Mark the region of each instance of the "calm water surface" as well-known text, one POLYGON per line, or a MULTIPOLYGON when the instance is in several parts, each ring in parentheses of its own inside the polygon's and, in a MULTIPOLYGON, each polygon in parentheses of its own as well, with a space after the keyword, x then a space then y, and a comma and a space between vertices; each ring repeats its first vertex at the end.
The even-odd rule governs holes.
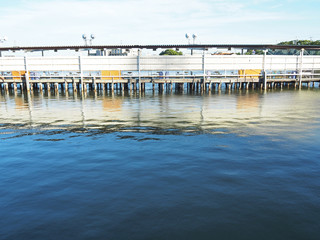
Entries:
POLYGON ((18 240, 23 239, 186 239, 320 239, 320 89, 315 89, 259 92, 226 92, 207 94, 161 94, 149 92, 142 94, 131 94, 88 93, 84 95, 44 93, 0 93, 0 239, 18 240))

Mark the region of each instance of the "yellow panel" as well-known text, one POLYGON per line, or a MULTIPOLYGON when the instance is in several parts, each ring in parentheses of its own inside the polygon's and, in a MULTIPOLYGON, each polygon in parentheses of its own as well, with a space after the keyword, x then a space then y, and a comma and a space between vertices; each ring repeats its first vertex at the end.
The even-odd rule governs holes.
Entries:
POLYGON ((117 80, 122 79, 118 76, 121 76, 121 71, 119 70, 102 70, 101 73, 102 78, 100 79, 105 80, 117 80))
POLYGON ((245 70, 240 70, 239 69, 238 74, 244 77, 244 75, 249 77, 252 78, 256 79, 260 77, 258 76, 250 76, 253 75, 260 75, 261 73, 261 69, 249 69, 245 70))
POLYGON ((25 71, 12 71, 12 75, 14 80, 20 80, 22 76, 23 77, 25 75, 25 71))

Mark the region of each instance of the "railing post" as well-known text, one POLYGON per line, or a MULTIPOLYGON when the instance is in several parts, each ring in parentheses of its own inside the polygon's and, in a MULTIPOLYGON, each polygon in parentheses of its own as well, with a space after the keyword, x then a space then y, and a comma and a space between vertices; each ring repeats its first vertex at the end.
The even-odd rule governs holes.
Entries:
POLYGON ((206 91, 206 77, 205 62, 205 52, 203 51, 202 59, 202 63, 203 77, 203 90, 206 91))
POLYGON ((28 70, 27 56, 24 56, 24 62, 25 74, 25 78, 26 90, 29 91, 30 91, 29 75, 28 70))
POLYGON ((266 58, 267 50, 263 50, 264 53, 263 58, 263 74, 264 86, 264 90, 267 90, 267 80, 266 65, 266 58))
POLYGON ((82 93, 84 89, 83 77, 83 73, 82 62, 82 58, 80 55, 78 58, 79 64, 80 78, 81 88, 82 93))
POLYGON ((304 48, 302 48, 300 52, 300 59, 299 74, 299 89, 301 89, 302 85, 303 69, 303 62, 304 48))
POLYGON ((141 70, 140 63, 141 51, 142 50, 138 49, 137 64, 138 75, 138 79, 139 91, 141 87, 141 85, 140 87, 141 77, 141 70))

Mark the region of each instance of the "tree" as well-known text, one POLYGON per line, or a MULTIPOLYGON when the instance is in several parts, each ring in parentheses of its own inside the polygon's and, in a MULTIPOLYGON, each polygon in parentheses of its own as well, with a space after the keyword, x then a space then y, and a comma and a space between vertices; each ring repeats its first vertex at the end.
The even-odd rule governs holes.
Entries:
POLYGON ((278 43, 278 45, 320 45, 320 40, 313 41, 311 40, 290 40, 292 41, 287 41, 278 43))
POLYGON ((257 49, 250 49, 244 54, 247 55, 263 55, 264 54, 263 50, 257 49))
MULTIPOLYGON (((316 41, 308 40, 292 40, 290 41, 286 41, 278 43, 278 45, 320 45, 320 40, 314 40, 316 41)), ((278 55, 296 55, 300 54, 300 52, 299 50, 295 50, 293 49, 289 50, 283 49, 285 50, 275 50, 274 49, 273 54, 278 55)), ((308 54, 311 55, 320 55, 320 51, 314 50, 308 50, 308 54)))
POLYGON ((181 51, 176 51, 172 49, 167 49, 163 51, 158 55, 183 55, 181 51))

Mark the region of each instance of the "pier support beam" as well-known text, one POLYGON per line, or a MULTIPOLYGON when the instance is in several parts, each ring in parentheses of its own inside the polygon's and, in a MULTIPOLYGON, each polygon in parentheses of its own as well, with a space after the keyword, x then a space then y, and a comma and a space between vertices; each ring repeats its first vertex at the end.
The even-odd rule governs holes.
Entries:
POLYGON ((54 88, 55 92, 57 92, 59 88, 58 83, 54 83, 54 88))

